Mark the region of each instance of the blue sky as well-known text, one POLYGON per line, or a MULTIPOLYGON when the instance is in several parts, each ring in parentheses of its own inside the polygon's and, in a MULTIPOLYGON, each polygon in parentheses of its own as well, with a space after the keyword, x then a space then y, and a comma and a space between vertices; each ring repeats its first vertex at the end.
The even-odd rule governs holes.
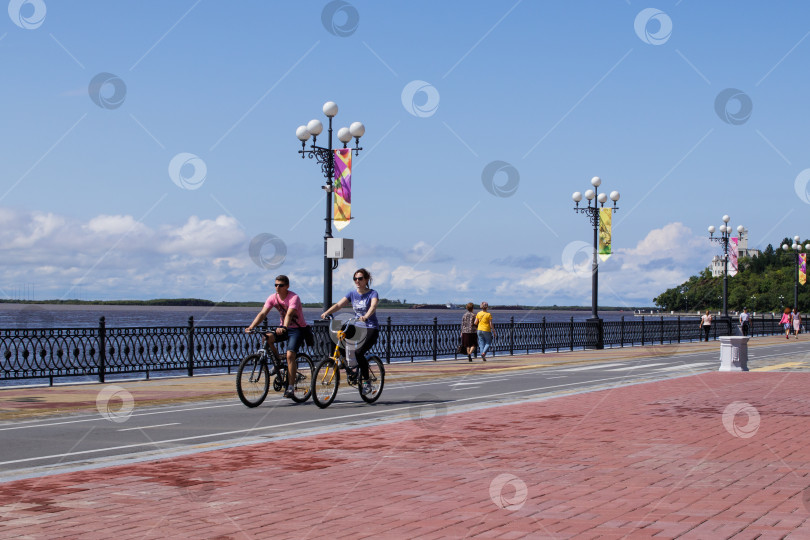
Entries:
POLYGON ((705 230, 726 214, 749 229, 751 247, 761 247, 795 234, 807 237, 803 222, 808 210, 807 104, 810 6, 803 3, 665 1, 654 4, 631 1, 371 2, 84 1, 12 0, 0 26, 2 174, 0 178, 0 295, 8 298, 33 289, 36 298, 149 298, 187 296, 221 300, 264 299, 277 273, 287 273, 304 301, 321 302, 324 201, 320 168, 297 154, 296 127, 322 115, 321 106, 330 99, 340 106, 334 127, 364 122, 363 151, 354 159, 352 224, 336 235, 355 239, 355 260, 342 261, 334 276, 336 298, 349 288, 353 269, 369 267, 381 296, 425 302, 488 301, 495 304, 590 304, 590 222, 572 211, 571 192, 588 190, 590 177, 601 176, 606 191, 619 190, 622 196, 614 222, 614 255, 600 266, 600 305, 650 305, 654 296, 701 270, 716 251, 705 230), (172 181, 168 165, 181 153, 197 157, 180 171, 194 184, 172 181), (278 237, 262 249, 263 265, 250 258, 250 241, 278 237), (494 161, 503 163, 488 181, 481 176, 494 161), (426 91, 402 94, 414 85, 426 91))

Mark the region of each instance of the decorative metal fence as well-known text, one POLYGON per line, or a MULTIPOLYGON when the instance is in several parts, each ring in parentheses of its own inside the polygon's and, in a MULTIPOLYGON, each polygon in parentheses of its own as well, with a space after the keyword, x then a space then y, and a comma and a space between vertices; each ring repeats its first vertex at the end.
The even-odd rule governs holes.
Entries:
MULTIPOLYGON (((235 367, 244 356, 259 347, 259 338, 244 333, 243 327, 225 326, 195 326, 192 317, 186 327, 107 328, 103 316, 97 328, 0 329, 0 381, 45 378, 52 384, 57 377, 90 376, 103 383, 107 375, 144 372, 148 379, 151 372, 182 370, 192 377, 196 370, 235 367)), ((696 318, 641 317, 640 319, 613 321, 579 321, 519 323, 496 323, 493 352, 507 354, 647 345, 701 340, 700 320, 696 318)), ((371 351, 389 363, 393 359, 436 359, 456 357, 460 342, 460 324, 439 324, 435 318, 432 324, 391 324, 390 316, 380 329, 379 340, 371 351)), ((327 325, 315 323, 315 347, 303 349, 315 359, 328 354, 333 346, 327 325)), ((752 318, 750 335, 774 335, 783 331, 776 318, 752 318)), ((711 339, 733 333, 736 322, 717 318, 711 328, 711 339)))

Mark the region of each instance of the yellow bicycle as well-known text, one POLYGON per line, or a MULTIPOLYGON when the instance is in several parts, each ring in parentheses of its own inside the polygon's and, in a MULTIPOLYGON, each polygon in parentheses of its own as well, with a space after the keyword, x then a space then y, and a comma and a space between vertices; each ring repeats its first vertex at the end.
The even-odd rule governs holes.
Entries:
POLYGON ((354 322, 358 319, 354 318, 342 323, 339 329, 332 332, 336 339, 336 344, 332 355, 323 359, 316 365, 312 379, 311 395, 313 400, 318 407, 325 408, 332 404, 337 394, 340 382, 340 371, 345 370, 348 384, 359 389, 361 398, 368 403, 374 403, 382 393, 384 385, 385 372, 383 363, 378 356, 372 355, 367 357, 369 368, 369 376, 368 380, 362 380, 359 366, 349 367, 345 354, 347 339, 351 339, 355 332, 354 322))

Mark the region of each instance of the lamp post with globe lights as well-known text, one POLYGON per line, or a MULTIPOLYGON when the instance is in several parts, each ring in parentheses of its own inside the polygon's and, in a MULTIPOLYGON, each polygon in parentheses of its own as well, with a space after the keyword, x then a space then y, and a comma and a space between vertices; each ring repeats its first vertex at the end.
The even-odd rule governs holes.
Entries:
MULTIPOLYGON (((328 131, 326 146, 317 146, 317 137, 323 132, 323 125, 320 120, 314 119, 296 129, 296 137, 301 141, 302 149, 297 152, 302 155, 302 159, 306 157, 314 159, 319 163, 326 182, 322 187, 326 194, 326 209, 324 243, 324 276, 323 309, 327 310, 332 304, 332 272, 337 266, 338 259, 332 259, 327 256, 327 245, 328 239, 332 238, 332 195, 334 188, 333 181, 335 173, 335 161, 333 143, 333 118, 338 114, 338 107, 335 102, 329 101, 323 105, 323 113, 328 119, 328 131), (307 141, 312 137, 312 144, 307 149, 307 141)), ((353 122, 349 128, 343 127, 338 130, 337 135, 338 140, 343 144, 343 148, 347 148, 347 144, 354 138, 355 146, 352 150, 357 156, 362 149, 359 145, 359 139, 365 134, 365 126, 360 122, 353 122)))
MULTIPOLYGON (((732 228, 728 224, 731 218, 727 215, 722 216, 723 225, 719 227, 720 234, 717 238, 713 236, 717 229, 713 226, 709 226, 708 230, 710 234, 710 240, 721 244, 723 251, 723 261, 724 267, 723 290, 722 300, 723 308, 723 318, 728 319, 728 272, 728 254, 732 228)), ((745 228, 741 225, 737 227, 737 234, 741 236, 745 228)))
POLYGON ((793 238, 794 242, 790 246, 786 243, 781 246, 783 250, 787 252, 792 249, 794 253, 795 270, 794 273, 794 301, 793 306, 795 311, 798 312, 798 298, 799 276, 799 253, 803 250, 810 251, 810 243, 802 246, 800 242, 800 238, 798 235, 793 238))
MULTIPOLYGON (((583 194, 579 192, 574 192, 571 197, 575 203, 574 212, 586 214, 589 218, 593 227, 593 250, 592 273, 592 312, 590 321, 596 322, 598 329, 598 334, 596 347, 601 350, 604 346, 602 326, 598 314, 598 249, 600 210, 608 200, 608 195, 604 193, 598 193, 602 181, 600 177, 593 177, 590 182, 594 189, 589 189, 583 194), (587 201, 587 206, 580 206, 583 196, 587 201)), ((610 200, 613 201, 613 208, 608 207, 614 212, 619 210, 617 204, 621 194, 617 191, 612 191, 609 196, 610 200)))

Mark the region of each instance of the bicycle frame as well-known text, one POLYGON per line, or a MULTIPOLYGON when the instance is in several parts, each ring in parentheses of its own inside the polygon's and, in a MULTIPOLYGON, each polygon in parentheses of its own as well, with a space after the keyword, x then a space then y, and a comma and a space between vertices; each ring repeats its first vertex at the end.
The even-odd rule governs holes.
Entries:
MULTIPOLYGON (((337 368, 342 370, 347 373, 347 382, 352 386, 354 386, 353 382, 349 376, 350 370, 357 369, 359 370, 359 367, 353 368, 349 365, 345 355, 340 353, 341 345, 346 349, 346 331, 340 329, 335 332, 337 339, 334 350, 330 358, 336 362, 337 368)), ((356 317, 346 322, 350 323, 356 321, 356 317)), ((330 377, 334 377, 333 373, 330 377)), ((359 377, 359 371, 358 372, 358 379, 359 377)))

